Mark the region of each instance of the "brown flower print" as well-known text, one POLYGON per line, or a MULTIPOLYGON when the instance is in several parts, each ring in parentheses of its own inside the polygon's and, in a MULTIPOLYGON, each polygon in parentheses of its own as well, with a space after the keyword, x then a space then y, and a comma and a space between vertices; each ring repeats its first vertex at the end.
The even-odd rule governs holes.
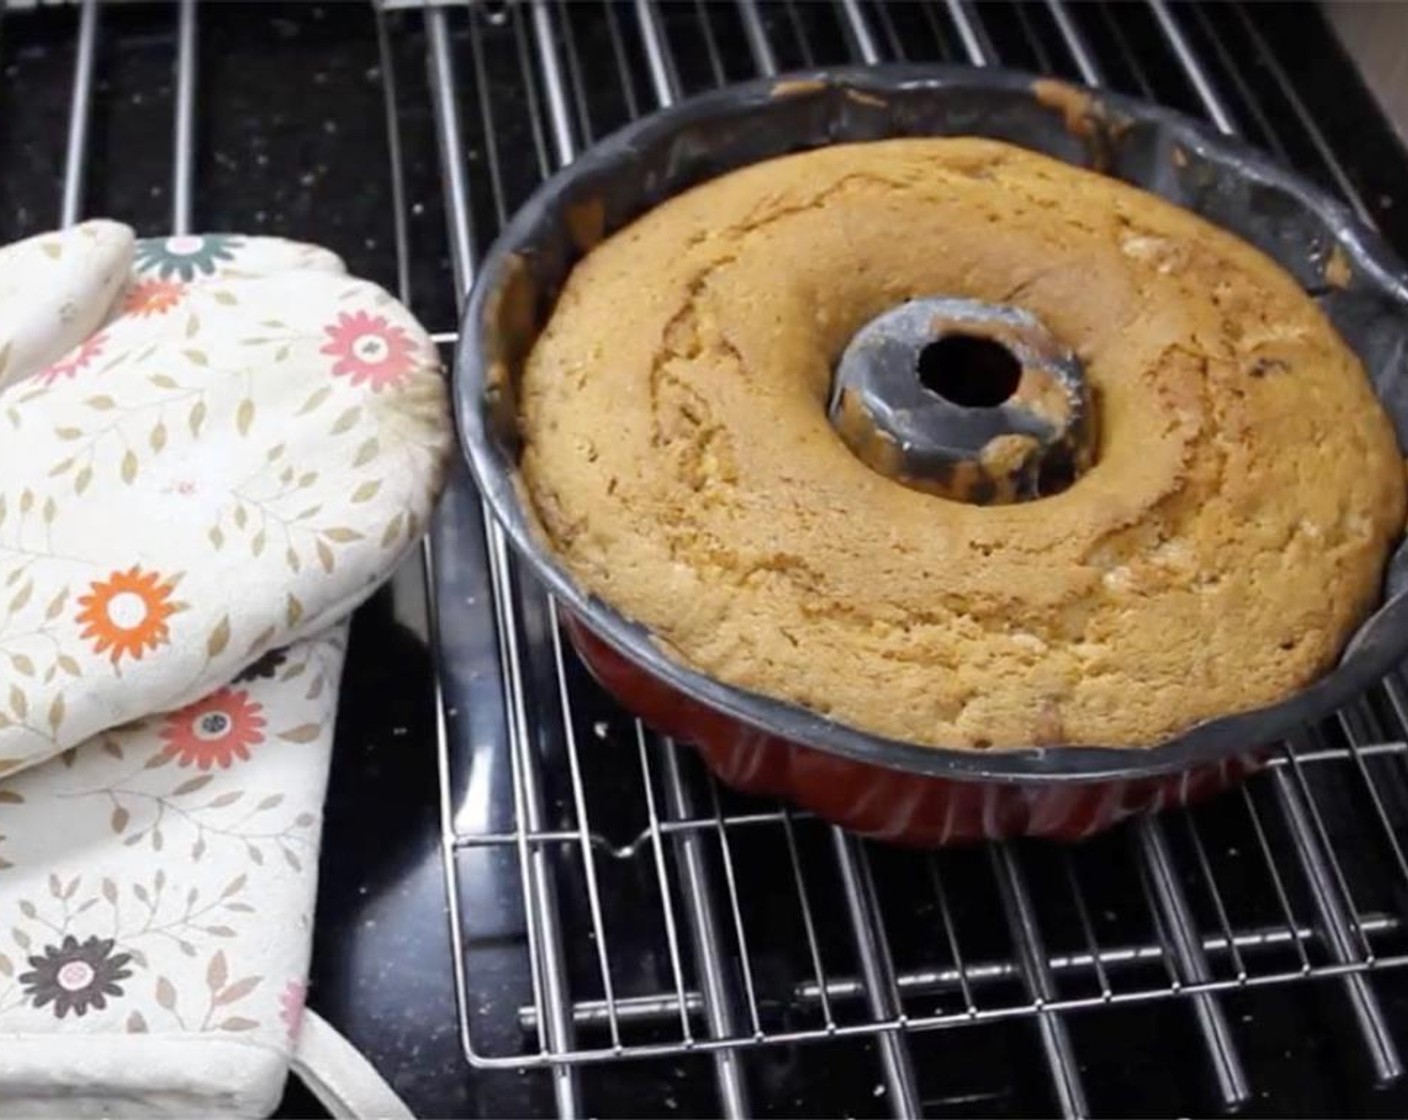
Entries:
POLYGON ((373 316, 364 310, 350 314, 340 312, 337 323, 323 328, 329 340, 319 352, 337 358, 332 370, 333 376, 348 376, 354 386, 369 383, 374 392, 400 385, 415 367, 414 344, 403 328, 392 325, 382 316, 373 316))
POLYGON ((171 280, 151 279, 134 284, 125 297, 122 310, 126 314, 144 318, 164 314, 179 304, 184 294, 184 285, 171 280))
POLYGON ((105 1010, 108 997, 122 997, 124 992, 117 982, 129 978, 132 972, 126 967, 132 959, 129 953, 113 953, 115 941, 94 936, 80 943, 71 935, 66 935, 60 946, 46 946, 42 955, 27 958, 32 970, 21 974, 18 979, 36 1010, 52 1003, 55 1016, 62 1019, 71 1011, 81 1019, 90 1008, 105 1010))
POLYGON ((116 666, 124 655, 140 661, 145 653, 169 642, 168 619, 181 608, 169 600, 175 585, 155 572, 144 572, 136 564, 126 572, 113 572, 106 581, 93 581, 88 593, 77 600, 82 609, 75 619, 84 628, 81 636, 92 643, 94 652, 100 655, 110 650, 110 660, 116 666))
POLYGON ((227 770, 236 759, 249 760, 249 748, 263 742, 266 723, 261 705, 250 700, 247 692, 227 687, 166 717, 159 737, 167 744, 163 753, 175 757, 180 767, 195 765, 204 771, 216 766, 227 770))
POLYGON ((72 379, 102 353, 107 341, 106 333, 99 333, 90 337, 60 360, 48 366, 38 374, 39 379, 46 387, 61 379, 72 379))
POLYGON ((275 649, 265 653, 249 665, 234 678, 234 684, 247 683, 263 679, 272 679, 277 671, 287 661, 287 652, 283 649, 275 649))

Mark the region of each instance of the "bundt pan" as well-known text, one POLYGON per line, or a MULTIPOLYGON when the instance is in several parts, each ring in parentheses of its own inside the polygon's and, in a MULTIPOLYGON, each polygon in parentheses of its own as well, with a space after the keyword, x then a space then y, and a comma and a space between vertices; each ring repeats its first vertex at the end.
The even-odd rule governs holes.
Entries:
POLYGON ((1137 813, 1190 803, 1229 785, 1254 768, 1270 746, 1306 722, 1325 715, 1388 671, 1408 650, 1408 555, 1400 544, 1387 571, 1383 603, 1354 635, 1336 669, 1278 704, 1204 722, 1151 749, 1079 745, 994 750, 944 749, 883 739, 786 703, 726 685, 664 656, 645 629, 582 590, 544 544, 517 476, 516 377, 573 264, 596 243, 660 202, 700 182, 757 161, 829 143, 922 135, 978 135, 1004 140, 1135 183, 1232 230, 1276 259, 1317 299, 1368 369, 1377 393, 1393 418, 1401 446, 1408 446, 1408 277, 1382 241, 1337 202, 1259 154, 1167 109, 1123 97, 996 70, 905 66, 814 71, 735 86, 679 104, 618 131, 543 185, 506 228, 486 261, 466 309, 456 364, 456 402, 465 450, 483 494, 529 568, 565 607, 568 630, 582 658, 604 686, 656 730, 694 744, 721 780, 743 791, 786 798, 860 834, 927 847, 1027 835, 1076 840, 1137 813))

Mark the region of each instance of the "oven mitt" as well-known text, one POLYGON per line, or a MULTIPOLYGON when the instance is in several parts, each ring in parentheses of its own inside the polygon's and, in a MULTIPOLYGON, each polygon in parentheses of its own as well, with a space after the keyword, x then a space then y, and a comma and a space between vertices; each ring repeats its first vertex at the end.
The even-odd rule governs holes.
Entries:
POLYGON ((342 623, 324 635, 266 655, 222 688, 186 708, 110 731, 51 762, 0 784, 0 1117, 152 1116, 251 1117, 267 1115, 278 1104, 289 1063, 312 1068, 304 1075, 339 1115, 409 1115, 353 1050, 304 1009, 321 820, 346 632, 342 623))
POLYGON ((409 312, 374 284, 348 276, 337 257, 321 249, 274 239, 213 235, 135 241, 116 223, 93 222, 5 249, 33 265, 34 286, 6 279, 0 290, 0 333, 12 353, 0 398, 0 774, 14 773, 146 714, 179 708, 221 687, 257 658, 339 621, 387 576, 427 523, 451 443, 443 381, 433 343, 409 312), (129 274, 114 302, 109 277, 114 256, 129 274), (98 329, 73 345, 74 332, 96 322, 98 329))
POLYGON ((450 434, 434 346, 407 312, 374 286, 348 277, 336 256, 310 245, 224 235, 134 242, 125 227, 98 221, 0 250, 0 265, 21 260, 32 283, 0 283, 0 597, 0 771, 0 947, 0 1116, 263 1116, 274 1108, 291 1064, 337 1116, 409 1115, 364 1059, 304 1005, 321 820, 348 613, 388 575, 426 522, 440 485, 450 434))

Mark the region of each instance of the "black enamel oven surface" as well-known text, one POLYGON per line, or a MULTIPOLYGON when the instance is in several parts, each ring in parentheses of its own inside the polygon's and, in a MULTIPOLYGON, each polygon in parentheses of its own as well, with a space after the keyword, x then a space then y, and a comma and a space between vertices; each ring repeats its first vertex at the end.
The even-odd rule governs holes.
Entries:
MULTIPOLYGON (((375 1060, 420 1115, 946 1116, 1105 1115, 1405 1115, 1402 1051, 1408 1044, 1408 682, 1398 670, 1331 719, 1305 729, 1248 792, 1068 851, 1033 845, 921 857, 852 842, 812 821, 714 789, 688 754, 642 733, 601 695, 557 641, 546 599, 506 558, 464 476, 457 478, 434 531, 430 580, 417 561, 356 620, 325 837, 312 1002, 375 1060)), ((1225 124, 1360 208, 1401 253, 1408 245, 1408 162, 1315 13, 1307 8, 1114 4, 643 3, 375 10, 361 4, 201 5, 193 11, 194 49, 178 67, 182 10, 172 3, 103 4, 92 23, 91 53, 78 49, 79 12, 69 5, 0 17, 0 240, 56 224, 66 191, 80 213, 106 213, 158 234, 189 198, 193 226, 282 233, 322 241, 395 290, 451 345, 461 293, 501 223, 563 159, 664 100, 779 70, 874 60, 989 62, 1094 81, 1225 124), (174 128, 179 73, 193 80, 188 145, 174 128), (92 98, 71 146, 72 94, 91 79, 92 98)), ((284 1115, 314 1114, 306 1096, 290 1092, 284 1115)))

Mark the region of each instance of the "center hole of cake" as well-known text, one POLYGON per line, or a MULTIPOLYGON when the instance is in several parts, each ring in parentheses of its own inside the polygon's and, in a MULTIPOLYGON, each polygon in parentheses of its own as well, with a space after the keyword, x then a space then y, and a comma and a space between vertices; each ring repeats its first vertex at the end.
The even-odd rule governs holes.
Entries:
POLYGON ((1022 376, 1022 364, 1005 346, 990 339, 971 335, 951 334, 925 345, 918 355, 916 371, 921 384, 930 391, 956 405, 971 408, 991 408, 1003 404, 1015 393, 1022 376))

